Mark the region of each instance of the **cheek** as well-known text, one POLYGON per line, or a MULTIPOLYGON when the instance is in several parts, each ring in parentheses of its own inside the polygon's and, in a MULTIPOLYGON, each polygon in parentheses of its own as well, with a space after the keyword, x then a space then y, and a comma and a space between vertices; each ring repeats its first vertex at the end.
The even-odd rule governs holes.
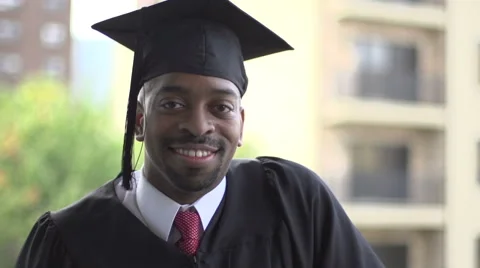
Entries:
POLYGON ((236 146, 240 138, 241 138, 242 128, 240 123, 234 125, 230 125, 226 128, 225 136, 229 141, 231 143, 236 145, 234 146, 236 146))
POLYGON ((147 146, 151 144, 151 145, 158 146, 158 142, 159 143, 163 140, 165 135, 164 134, 162 128, 161 128, 156 124, 149 122, 151 124, 146 124, 145 129, 145 141, 147 144, 147 146))
POLYGON ((167 126, 169 122, 165 119, 163 118, 151 111, 147 117, 145 119, 145 131, 148 135, 153 136, 153 138, 162 134, 167 129, 169 129, 165 126, 167 126))

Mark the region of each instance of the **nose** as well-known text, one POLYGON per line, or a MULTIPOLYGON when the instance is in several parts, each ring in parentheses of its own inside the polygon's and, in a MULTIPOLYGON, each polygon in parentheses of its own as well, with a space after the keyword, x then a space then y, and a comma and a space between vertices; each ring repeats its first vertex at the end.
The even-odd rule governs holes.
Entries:
POLYGON ((211 119, 206 111, 196 110, 190 112, 182 123, 180 123, 179 127, 181 131, 187 131, 191 134, 198 137, 204 135, 209 134, 215 131, 215 127, 211 119))

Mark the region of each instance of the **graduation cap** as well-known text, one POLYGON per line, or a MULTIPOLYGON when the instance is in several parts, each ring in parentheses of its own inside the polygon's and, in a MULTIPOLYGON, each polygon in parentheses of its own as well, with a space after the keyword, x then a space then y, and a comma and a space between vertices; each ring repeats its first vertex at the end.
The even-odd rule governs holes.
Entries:
POLYGON ((141 88, 145 82, 155 77, 172 72, 181 72, 221 78, 231 81, 238 89, 242 97, 246 93, 248 82, 244 65, 244 61, 288 50, 294 50, 291 46, 269 29, 227 0, 167 0, 162 2, 94 24, 92 28, 100 32, 124 46, 134 51, 134 59, 127 110, 122 165, 123 186, 129 190, 132 170, 132 153, 136 112, 137 97, 141 88))

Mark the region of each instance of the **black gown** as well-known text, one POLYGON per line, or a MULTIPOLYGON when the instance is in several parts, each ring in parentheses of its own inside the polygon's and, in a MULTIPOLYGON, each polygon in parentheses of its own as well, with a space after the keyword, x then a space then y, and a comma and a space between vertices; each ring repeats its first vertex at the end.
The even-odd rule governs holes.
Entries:
POLYGON ((35 224, 18 257, 16 268, 130 268, 189 267, 232 268, 378 268, 384 267, 369 245, 349 219, 337 200, 318 176, 307 168, 293 162, 277 158, 263 157, 256 160, 233 160, 227 175, 227 185, 226 194, 204 234, 196 258, 187 257, 174 246, 156 236, 120 202, 116 195, 114 187, 117 177, 77 202, 61 210, 43 214, 35 224))

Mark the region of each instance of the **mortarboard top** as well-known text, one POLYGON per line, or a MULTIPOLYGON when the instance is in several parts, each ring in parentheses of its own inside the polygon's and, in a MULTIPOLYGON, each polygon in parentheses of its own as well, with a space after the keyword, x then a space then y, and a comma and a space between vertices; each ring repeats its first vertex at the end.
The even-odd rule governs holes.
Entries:
POLYGON ((168 0, 97 23, 91 27, 104 34, 124 46, 135 52, 142 50, 142 83, 156 76, 172 71, 190 72, 202 75, 211 75, 229 80, 238 86, 242 95, 246 92, 247 80, 243 65, 243 61, 264 56, 293 48, 269 29, 227 0, 168 0))
POLYGON ((146 81, 160 75, 173 72, 182 72, 222 78, 230 81, 237 86, 241 96, 245 94, 248 82, 244 66, 244 61, 288 50, 294 50, 291 46, 269 29, 227 0, 168 0, 94 24, 92 28, 100 32, 134 52, 134 58, 127 113, 123 163, 124 187, 129 188, 130 169, 137 98, 140 89, 146 81))

